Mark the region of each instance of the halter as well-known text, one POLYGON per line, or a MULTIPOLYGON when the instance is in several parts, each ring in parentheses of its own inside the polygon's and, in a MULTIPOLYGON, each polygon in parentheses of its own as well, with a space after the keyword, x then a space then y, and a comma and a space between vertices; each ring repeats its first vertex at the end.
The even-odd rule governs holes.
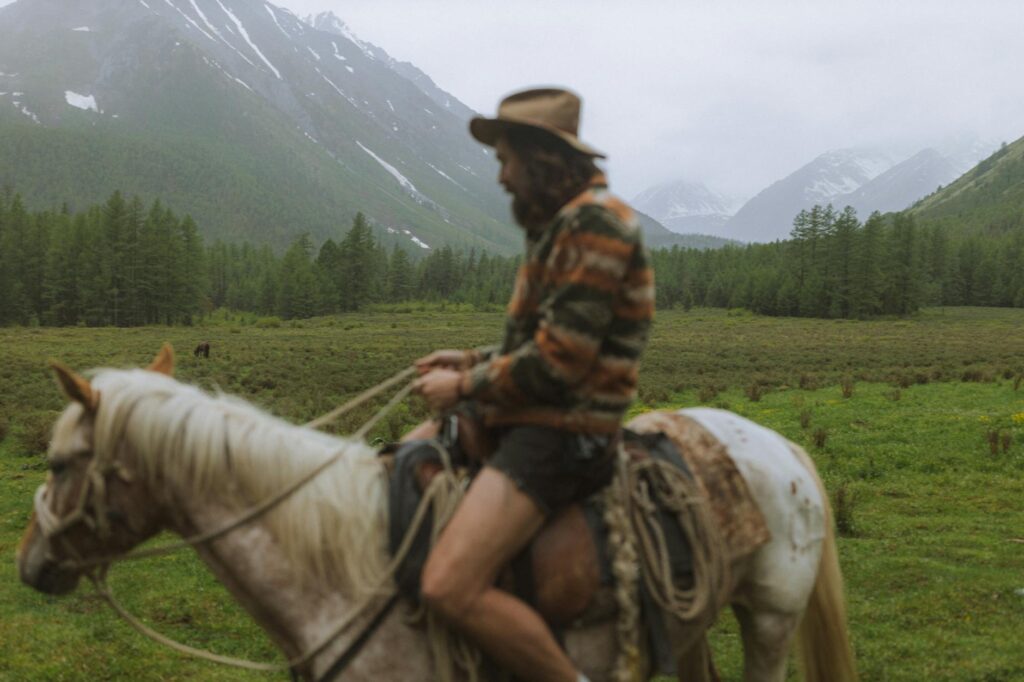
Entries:
MULTIPOLYGON (((170 544, 117 556, 111 555, 83 560, 64 535, 68 530, 82 523, 102 540, 109 539, 111 532, 106 500, 107 482, 113 474, 128 484, 132 479, 130 472, 108 452, 95 452, 87 467, 76 505, 66 516, 60 517, 51 510, 47 484, 40 485, 34 496, 34 509, 37 521, 48 542, 60 540, 73 559, 60 562, 60 567, 80 570, 90 579, 99 595, 124 619, 141 634, 183 653, 211 661, 257 671, 290 671, 293 676, 349 628, 356 619, 363 615, 380 595, 389 594, 388 598, 361 633, 353 639, 321 680, 333 679, 348 665, 398 601, 397 594, 388 588, 397 568, 404 559, 435 500, 451 496, 460 486, 451 470, 435 477, 426 491, 400 547, 369 594, 318 643, 305 653, 283 664, 261 663, 220 655, 176 642, 154 631, 128 612, 115 598, 106 581, 106 576, 113 563, 168 554, 177 550, 210 542, 252 521, 282 502, 344 456, 343 448, 281 491, 219 528, 170 544)), ((414 368, 408 368, 368 390, 327 414, 305 425, 317 429, 412 375, 414 368)), ((353 435, 360 440, 388 413, 411 392, 413 383, 409 382, 400 390, 353 435)))

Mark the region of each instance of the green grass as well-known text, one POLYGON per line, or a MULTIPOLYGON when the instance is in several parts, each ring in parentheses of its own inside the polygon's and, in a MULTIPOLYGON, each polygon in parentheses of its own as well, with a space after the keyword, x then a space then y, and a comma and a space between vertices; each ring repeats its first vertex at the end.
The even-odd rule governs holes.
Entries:
MULTIPOLYGON (((853 533, 839 539, 854 642, 864 680, 1024 681, 1021 635, 1024 625, 1024 557, 1024 386, 1013 388, 1024 359, 1024 311, 976 309, 929 310, 914 320, 840 322, 764 318, 720 311, 660 312, 642 372, 642 400, 633 410, 706 404, 732 409, 807 446, 831 491, 843 488, 848 500, 844 518, 853 533), (986 436, 991 429, 1012 435, 1008 451, 991 454, 986 436), (851 398, 844 399, 838 382, 845 376, 855 381, 851 398), (824 447, 812 445, 817 430, 825 430, 824 447), (755 403, 748 396, 756 383, 762 395, 755 403)), ((262 328, 243 315, 197 328, 89 329, 0 329, 0 438, 0 553, 10 558, 29 515, 32 493, 44 476, 38 423, 47 424, 62 404, 44 361, 56 356, 76 368, 146 364, 164 339, 176 344, 181 379, 239 394, 292 420, 307 420, 396 371, 430 348, 490 343, 500 334, 501 314, 413 307, 262 328), (211 360, 195 360, 188 351, 201 339, 212 342, 211 360)), ((19 585, 13 561, 0 566, 0 680, 185 679, 286 679, 286 675, 257 675, 188 660, 141 639, 84 588, 61 600, 41 595, 19 585)), ((185 554, 116 567, 111 583, 130 608, 171 636, 228 654, 274 660, 275 650, 193 556, 185 554)), ((712 634, 716 660, 726 680, 740 679, 740 647, 733 618, 725 613, 712 634)), ((389 438, 425 415, 422 405, 413 402, 376 430, 375 437, 389 438)), ((339 426, 350 431, 371 412, 368 408, 339 426)))

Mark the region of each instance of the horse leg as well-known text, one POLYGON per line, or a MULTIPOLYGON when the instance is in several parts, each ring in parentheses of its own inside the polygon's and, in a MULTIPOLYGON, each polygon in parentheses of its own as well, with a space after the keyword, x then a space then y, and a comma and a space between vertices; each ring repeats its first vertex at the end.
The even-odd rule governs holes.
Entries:
POLYGON ((734 604, 733 609, 740 625, 744 651, 744 682, 784 682, 788 656, 800 618, 800 614, 785 613, 751 610, 745 606, 734 604))

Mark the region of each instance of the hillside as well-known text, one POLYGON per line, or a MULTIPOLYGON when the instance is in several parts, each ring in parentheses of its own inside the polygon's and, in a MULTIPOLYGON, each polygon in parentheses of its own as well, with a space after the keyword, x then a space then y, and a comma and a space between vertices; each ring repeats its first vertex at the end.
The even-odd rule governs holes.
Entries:
POLYGON ((1004 233, 1011 230, 1024 228, 1024 137, 1010 144, 1003 146, 953 183, 923 199, 910 209, 910 213, 929 223, 940 224, 964 233, 1004 233))
POLYGON ((162 3, 133 0, 21 0, 0 9, 0 185, 21 193, 30 208, 51 208, 65 201, 81 208, 119 189, 146 202, 156 198, 195 218, 206 237, 269 243, 280 248, 305 231, 318 241, 344 233, 357 211, 365 212, 383 240, 399 240, 412 249, 450 244, 510 254, 519 248, 521 236, 508 219, 508 202, 494 181, 494 158, 466 133, 467 107, 439 89, 416 67, 393 60, 381 49, 359 41, 337 17, 316 17, 320 31, 274 5, 233 0, 166 0, 162 3))

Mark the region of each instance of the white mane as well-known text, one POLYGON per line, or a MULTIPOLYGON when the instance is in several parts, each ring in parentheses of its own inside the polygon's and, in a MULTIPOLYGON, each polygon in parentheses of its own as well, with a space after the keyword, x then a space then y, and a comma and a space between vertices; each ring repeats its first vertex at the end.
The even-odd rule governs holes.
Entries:
POLYGON ((96 421, 95 446, 98 453, 118 446, 122 436, 134 454, 143 475, 151 486, 171 484, 190 495, 212 497, 228 508, 241 512, 274 495, 340 450, 346 451, 341 459, 254 522, 265 525, 290 560, 306 574, 351 594, 364 594, 371 589, 385 567, 386 477, 373 449, 363 443, 292 425, 230 395, 210 395, 198 388, 152 372, 140 370, 100 370, 91 383, 102 395, 96 421))

